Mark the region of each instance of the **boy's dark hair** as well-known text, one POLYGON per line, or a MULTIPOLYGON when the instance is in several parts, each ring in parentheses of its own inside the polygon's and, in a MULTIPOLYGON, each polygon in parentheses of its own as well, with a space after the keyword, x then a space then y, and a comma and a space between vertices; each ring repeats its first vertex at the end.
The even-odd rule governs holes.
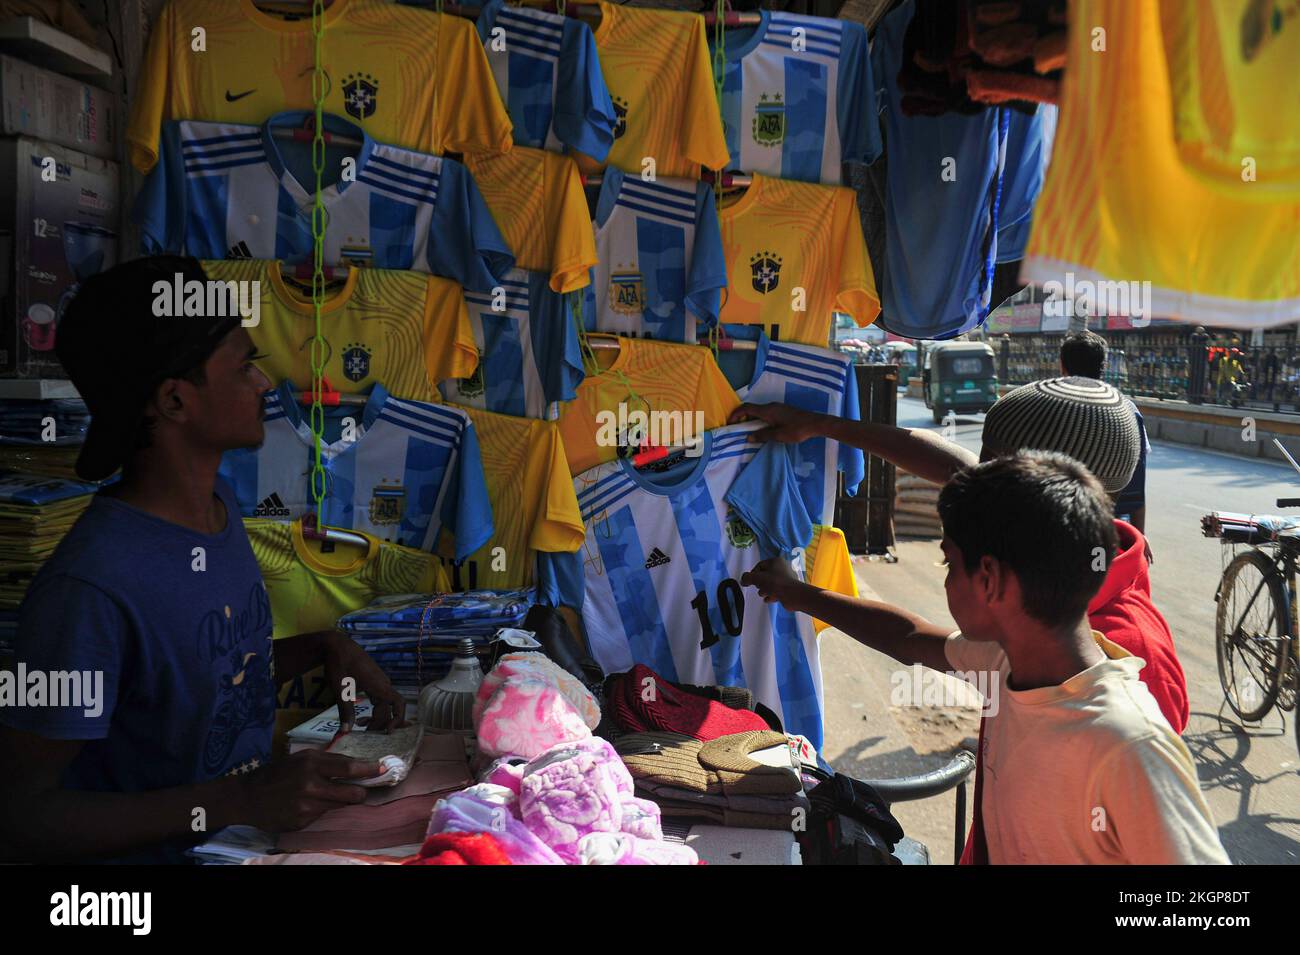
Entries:
POLYGON ((992 556, 1014 571, 1020 584, 1025 612, 1048 627, 1070 623, 1085 613, 1090 602, 1101 587, 1117 545, 1110 503, 1100 483, 1082 464, 1060 453, 1030 451, 998 458, 958 472, 941 490, 938 507, 946 538, 959 550, 967 572, 975 570, 984 555, 992 556))
POLYGON ((1089 330, 1084 330, 1066 335, 1060 349, 1060 362, 1067 376, 1078 376, 1098 379, 1102 379, 1107 357, 1107 344, 1101 336, 1089 330))

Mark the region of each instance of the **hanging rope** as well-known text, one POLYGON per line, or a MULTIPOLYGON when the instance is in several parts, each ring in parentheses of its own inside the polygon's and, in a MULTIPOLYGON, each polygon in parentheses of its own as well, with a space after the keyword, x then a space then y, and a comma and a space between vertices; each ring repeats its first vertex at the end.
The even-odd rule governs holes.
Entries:
POLYGON ((323 501, 327 493, 326 476, 321 457, 321 448, 324 425, 324 408, 322 403, 323 381, 327 344, 322 331, 322 306, 324 302, 324 277, 323 260, 326 211, 322 199, 322 181, 325 158, 323 123, 325 88, 325 75, 322 64, 322 49, 324 0, 312 0, 312 28, 314 43, 313 99, 314 103, 314 134, 312 144, 312 161, 315 178, 315 187, 312 211, 313 259, 312 292, 314 331, 310 352, 312 371, 312 398, 310 425, 313 437, 312 449, 311 492, 315 507, 317 528, 325 526, 322 517, 323 501))

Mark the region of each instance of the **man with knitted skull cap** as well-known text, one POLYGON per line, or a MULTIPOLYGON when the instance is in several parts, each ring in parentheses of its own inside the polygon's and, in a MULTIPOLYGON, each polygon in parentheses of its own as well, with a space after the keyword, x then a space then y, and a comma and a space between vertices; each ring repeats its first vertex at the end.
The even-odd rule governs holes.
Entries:
MULTIPOLYGON (((768 424, 750 439, 795 443, 819 436, 836 440, 887 460, 901 469, 938 484, 945 484, 958 472, 975 464, 1020 451, 1047 451, 1065 454, 1083 464, 1113 497, 1127 485, 1139 460, 1141 435, 1121 393, 1097 379, 1070 377, 1037 381, 1008 392, 986 413, 980 457, 930 430, 848 420, 778 404, 743 404, 731 414, 731 423, 755 418, 768 424)), ((1152 600, 1145 537, 1129 523, 1115 521, 1118 549, 1109 559, 1105 581, 1087 609, 1091 626, 1128 652, 1146 661, 1140 675, 1173 730, 1181 734, 1190 716, 1186 679, 1176 654, 1171 630, 1152 600)))

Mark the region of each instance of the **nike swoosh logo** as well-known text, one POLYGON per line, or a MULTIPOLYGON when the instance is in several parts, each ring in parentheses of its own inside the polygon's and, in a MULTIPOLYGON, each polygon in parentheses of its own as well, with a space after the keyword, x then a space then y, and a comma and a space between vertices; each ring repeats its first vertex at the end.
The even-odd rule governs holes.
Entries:
POLYGON ((235 102, 257 91, 255 88, 245 92, 237 94, 232 94, 228 89, 225 93, 225 98, 227 102, 235 102))

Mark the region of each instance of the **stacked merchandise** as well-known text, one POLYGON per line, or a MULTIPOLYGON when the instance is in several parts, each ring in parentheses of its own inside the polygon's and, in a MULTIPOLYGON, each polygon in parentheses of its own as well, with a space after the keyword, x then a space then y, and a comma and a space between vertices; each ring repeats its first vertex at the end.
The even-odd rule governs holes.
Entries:
POLYGON ((409 699, 414 699, 424 685, 447 674, 461 638, 472 638, 480 655, 489 654, 489 641, 500 628, 519 628, 535 601, 535 593, 530 587, 511 591, 480 591, 419 595, 393 595, 379 598, 362 609, 343 614, 336 626, 364 649, 388 676, 397 690, 409 699))
POLYGON ((942 535, 942 525, 937 508, 940 486, 914 475, 899 472, 897 476, 894 509, 896 535, 932 539, 939 539, 942 535))
POLYGON ((78 398, 38 400, 8 399, 0 400, 0 446, 79 446, 83 441, 89 418, 85 403, 78 398))
POLYGON ((50 478, 18 471, 0 471, 0 567, 0 610, 12 610, 18 607, 33 577, 87 506, 100 485, 80 481, 50 478))

